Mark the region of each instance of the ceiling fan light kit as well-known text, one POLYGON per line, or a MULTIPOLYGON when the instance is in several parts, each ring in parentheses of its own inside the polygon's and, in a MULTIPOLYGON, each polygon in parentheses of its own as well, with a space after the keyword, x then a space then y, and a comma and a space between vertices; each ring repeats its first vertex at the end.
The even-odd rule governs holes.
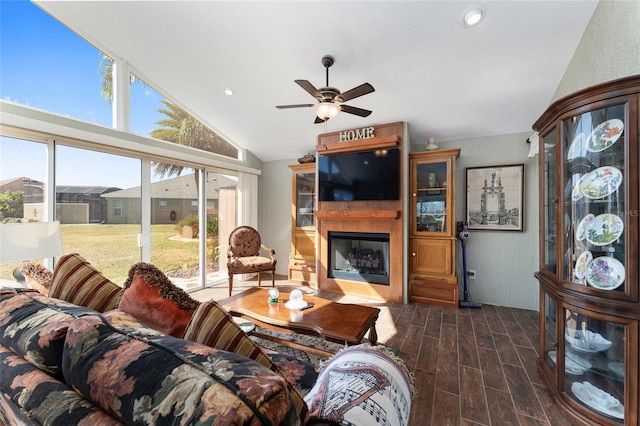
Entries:
POLYGON ((366 117, 370 115, 372 111, 360 108, 342 104, 342 103, 376 91, 370 83, 364 83, 346 92, 342 93, 337 89, 329 86, 329 69, 334 63, 334 58, 329 55, 325 55, 322 59, 322 63, 326 71, 326 86, 318 89, 311 83, 306 80, 295 80, 295 82, 317 100, 318 104, 305 104, 279 105, 275 107, 279 109, 284 109, 306 107, 313 107, 316 113, 315 123, 323 123, 332 118, 336 117, 340 111, 351 114, 366 117))
POLYGON ((317 117, 326 120, 333 118, 339 114, 340 110, 340 106, 336 104, 331 102, 327 102, 323 101, 315 105, 314 108, 317 117))

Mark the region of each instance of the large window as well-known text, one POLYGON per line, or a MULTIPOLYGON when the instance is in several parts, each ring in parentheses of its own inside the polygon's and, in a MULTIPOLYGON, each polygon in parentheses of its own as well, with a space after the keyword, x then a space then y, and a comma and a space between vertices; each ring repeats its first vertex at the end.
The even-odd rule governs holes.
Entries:
MULTIPOLYGON (((239 173, 223 169, 227 163, 211 152, 238 160, 238 149, 184 110, 177 102, 166 98, 141 77, 130 74, 126 58, 111 61, 109 54, 95 48, 30 2, 0 2, 0 50, 2 54, 2 72, 0 76, 0 96, 21 118, 19 125, 27 131, 9 127, 17 124, 9 119, 2 123, 1 154, 2 165, 0 197, 7 203, 19 204, 8 219, 5 206, 0 222, 14 220, 60 221, 64 253, 78 252, 115 283, 123 284, 131 265, 141 260, 150 262, 177 279, 183 288, 192 289, 216 283, 225 278, 218 233, 236 227, 239 173), (39 120, 32 117, 32 107, 64 116, 54 117, 45 112, 37 113, 60 123, 61 132, 54 135, 31 129, 41 128, 39 122, 32 127, 23 124, 39 120), (189 150, 172 150, 173 143, 205 151, 194 154, 189 150), (124 87, 113 83, 122 81, 113 70, 129 77, 124 87), (134 138, 130 133, 146 136, 158 140, 134 138), (30 135, 22 139, 11 139, 17 133, 30 135), (195 180, 198 175, 206 175, 206 183, 195 180), (199 225, 200 218, 206 218, 206 225, 199 225), (171 168, 162 172, 162 165, 167 165, 171 168), (129 99, 129 104, 121 105, 123 99, 129 99), (194 226, 201 234, 193 235, 194 226), (205 193, 197 191, 204 184, 205 193), (16 189, 9 181, 20 184, 16 189)), ((0 265, 0 277, 10 279, 14 265, 0 265)), ((239 169, 238 162, 229 160, 232 169, 239 169)))
MULTIPOLYGON (((41 222, 48 220, 46 204, 48 186, 47 155, 48 145, 44 143, 0 136, 0 224, 27 221, 41 222)), ((0 278, 13 281, 13 271, 22 262, 0 263, 0 278)), ((40 259, 23 259, 27 260, 40 261, 40 259)))
POLYGON ((102 53, 30 2, 26 1, 1 1, 0 6, 0 50, 2 54, 2 71, 0 75, 0 98, 14 102, 90 122, 111 127, 112 119, 111 104, 101 96, 102 83, 100 77, 99 63, 102 53))
POLYGON ((56 184, 56 219, 60 221, 64 249, 65 253, 79 253, 109 279, 120 285, 126 280, 129 267, 141 259, 138 236, 141 232, 141 196, 140 192, 141 178, 141 160, 133 158, 81 149, 57 144, 55 168, 56 184))
POLYGON ((130 124, 132 133, 139 134, 184 145, 238 159, 238 150, 231 144, 191 115, 174 102, 166 98, 153 88, 140 77, 131 74, 129 80, 131 84, 130 109, 131 113, 130 124))

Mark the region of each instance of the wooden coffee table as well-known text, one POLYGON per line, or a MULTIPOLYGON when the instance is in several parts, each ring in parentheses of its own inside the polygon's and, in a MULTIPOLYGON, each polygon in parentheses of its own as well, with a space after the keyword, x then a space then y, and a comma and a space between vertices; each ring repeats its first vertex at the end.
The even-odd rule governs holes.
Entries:
POLYGON ((255 287, 238 294, 218 301, 218 303, 235 316, 241 316, 255 321, 262 326, 270 328, 275 327, 310 334, 316 334, 327 340, 343 343, 356 344, 361 342, 365 334, 369 329, 369 340, 372 344, 376 344, 377 338, 375 323, 379 314, 380 309, 361 305, 338 303, 322 298, 304 294, 304 300, 315 305, 310 308, 302 310, 285 308, 285 304, 289 299, 289 293, 280 292, 279 303, 268 303, 268 289, 255 287))

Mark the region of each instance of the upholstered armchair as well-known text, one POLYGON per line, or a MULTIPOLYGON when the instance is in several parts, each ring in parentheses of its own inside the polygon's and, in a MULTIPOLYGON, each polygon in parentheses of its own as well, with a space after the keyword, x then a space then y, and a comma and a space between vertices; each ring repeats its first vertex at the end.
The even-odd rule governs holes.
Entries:
POLYGON ((263 245, 262 246, 260 234, 253 228, 248 226, 240 226, 233 230, 229 237, 228 246, 229 246, 227 255, 228 259, 227 265, 229 281, 229 297, 232 293, 233 281, 233 274, 258 273, 258 285, 261 286, 261 272, 271 271, 272 283, 272 288, 275 284, 275 271, 277 260, 274 250, 263 245), (270 254, 270 258, 260 256, 261 248, 270 254))

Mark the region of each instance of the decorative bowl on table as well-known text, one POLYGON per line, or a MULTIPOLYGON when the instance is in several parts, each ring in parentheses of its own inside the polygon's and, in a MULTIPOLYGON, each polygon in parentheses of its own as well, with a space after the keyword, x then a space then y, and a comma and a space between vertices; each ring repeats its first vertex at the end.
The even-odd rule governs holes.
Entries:
POLYGON ((578 351, 588 353, 594 353, 603 351, 608 349, 611 347, 612 343, 597 333, 587 330, 584 331, 570 328, 565 328, 565 338, 572 348, 578 351))

